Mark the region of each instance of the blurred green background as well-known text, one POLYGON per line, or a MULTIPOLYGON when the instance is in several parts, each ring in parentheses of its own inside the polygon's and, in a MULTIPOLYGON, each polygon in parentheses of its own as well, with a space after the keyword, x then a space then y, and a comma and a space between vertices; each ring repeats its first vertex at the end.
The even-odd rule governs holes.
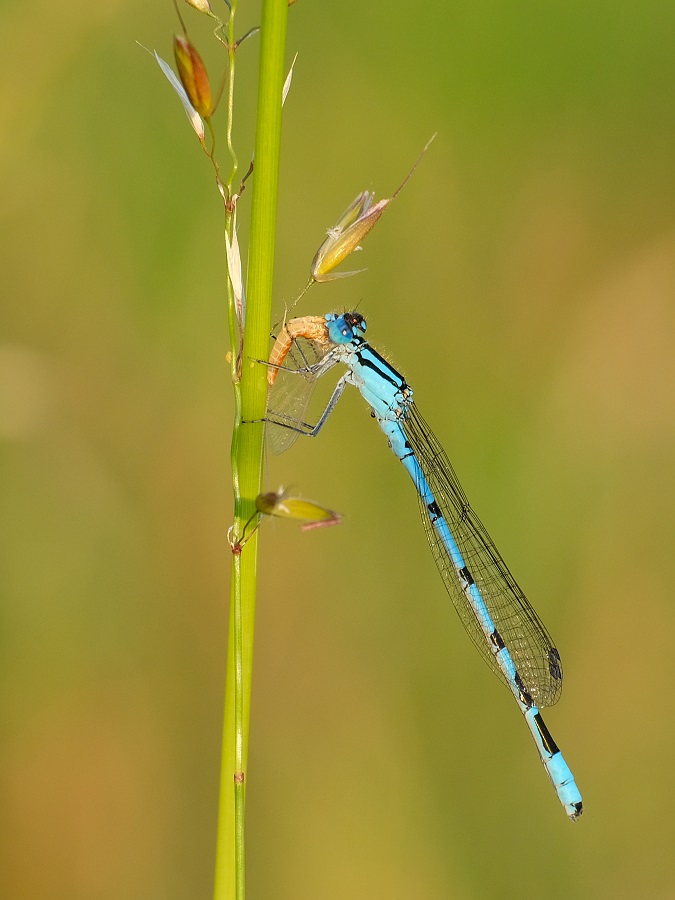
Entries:
MULTIPOLYGON (((675 898, 675 791, 673 473, 675 458, 675 6, 657 0, 600 2, 300 3, 290 9, 288 54, 300 53, 285 113, 275 306, 279 315, 305 281, 309 262, 326 229, 360 189, 389 197, 433 131, 439 134, 415 176, 366 241, 359 278, 311 289, 297 312, 314 314, 361 305, 373 343, 407 376, 478 512, 557 642, 567 669, 563 701, 545 716, 584 793, 586 815, 576 827, 566 821, 513 702, 461 630, 426 547, 414 492, 355 391, 345 398, 321 437, 268 462, 267 488, 283 483, 346 514, 343 527, 304 534, 283 521, 265 525, 257 622, 248 802, 248 873, 250 898, 675 898)), ((0 70, 3 294, 0 341, 2 684, 0 893, 3 897, 99 900, 209 897, 212 891, 229 574, 231 388, 228 382, 222 216, 209 167, 167 82, 136 40, 170 58, 175 19, 169 2, 3 2, 0 70)), ((258 43, 254 38, 239 51, 236 144, 243 163, 251 154, 258 43)), ((189 24, 216 81, 222 58, 195 13, 189 24)), ((259 19, 258 7, 239 0, 239 34, 259 19)), ((243 237, 251 195, 240 206, 243 237)))

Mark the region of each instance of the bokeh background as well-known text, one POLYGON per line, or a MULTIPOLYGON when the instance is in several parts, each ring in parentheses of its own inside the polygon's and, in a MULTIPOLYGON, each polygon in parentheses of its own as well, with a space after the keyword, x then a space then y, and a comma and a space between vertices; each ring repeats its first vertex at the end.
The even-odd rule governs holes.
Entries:
MULTIPOLYGON (((278 314, 304 283, 313 253, 337 215, 364 188, 389 196, 434 130, 439 135, 414 177, 365 242, 359 278, 313 288, 297 311, 312 314, 361 305, 372 340, 408 378, 482 519, 556 640, 567 669, 563 701, 546 717, 583 790, 587 813, 576 827, 565 820, 514 704, 468 641, 440 583, 418 520, 414 492, 355 391, 345 398, 321 437, 268 462, 268 488, 282 483, 345 513, 343 527, 304 534, 285 522, 265 525, 257 622, 248 802, 248 873, 250 898, 595 898, 675 898, 674 515, 675 415, 675 6, 658 0, 591 2, 316 3, 303 0, 290 9, 288 54, 300 54, 285 114, 275 299, 278 314)), ((0 344, 2 683, 0 895, 11 899, 144 900, 210 897, 212 891, 230 557, 225 536, 232 517, 228 465, 232 402, 228 382, 222 216, 210 169, 167 82, 136 40, 170 58, 175 19, 169 2, 3 2, 0 14, 2 297, 0 344)), ((243 163, 252 153, 258 42, 254 37, 239 53, 235 142, 243 163)), ((222 58, 196 13, 189 24, 216 81, 222 58)), ((239 34, 258 21, 258 5, 239 0, 239 34)), ((243 243, 250 193, 240 205, 243 243)))

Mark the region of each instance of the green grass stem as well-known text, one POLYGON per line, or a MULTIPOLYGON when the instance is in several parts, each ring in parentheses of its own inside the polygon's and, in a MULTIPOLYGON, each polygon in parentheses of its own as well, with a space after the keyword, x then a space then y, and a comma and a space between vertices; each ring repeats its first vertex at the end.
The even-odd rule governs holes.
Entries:
MULTIPOLYGON (((241 535, 245 523, 254 511, 255 498, 262 489, 263 429, 262 423, 245 424, 265 417, 267 384, 265 367, 251 361, 268 356, 271 315, 281 124, 281 99, 284 76, 287 0, 263 0, 257 123, 247 286, 247 306, 241 380, 235 387, 235 418, 232 447, 233 486, 235 495, 235 534, 241 535)), ((246 544, 240 556, 235 555, 232 573, 230 614, 214 900, 245 900, 244 820, 257 566, 258 535, 257 531, 246 544)))

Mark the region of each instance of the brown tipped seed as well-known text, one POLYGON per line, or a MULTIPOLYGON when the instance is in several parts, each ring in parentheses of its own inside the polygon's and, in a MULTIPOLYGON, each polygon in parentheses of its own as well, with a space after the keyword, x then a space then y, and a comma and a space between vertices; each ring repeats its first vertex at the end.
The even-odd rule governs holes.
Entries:
POLYGON ((203 118, 208 119, 211 113, 211 91, 207 72, 201 57, 188 39, 182 36, 174 36, 174 54, 180 80, 193 107, 203 118))

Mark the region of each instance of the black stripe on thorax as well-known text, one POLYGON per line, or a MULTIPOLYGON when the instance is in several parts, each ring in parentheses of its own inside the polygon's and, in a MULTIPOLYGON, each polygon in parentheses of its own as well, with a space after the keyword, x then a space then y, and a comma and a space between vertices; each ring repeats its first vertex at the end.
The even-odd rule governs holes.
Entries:
POLYGON ((357 347, 355 354, 358 360, 361 365, 376 372, 384 379, 397 389, 402 390, 408 387, 402 375, 398 372, 378 353, 368 344, 364 341, 362 346, 357 347))

